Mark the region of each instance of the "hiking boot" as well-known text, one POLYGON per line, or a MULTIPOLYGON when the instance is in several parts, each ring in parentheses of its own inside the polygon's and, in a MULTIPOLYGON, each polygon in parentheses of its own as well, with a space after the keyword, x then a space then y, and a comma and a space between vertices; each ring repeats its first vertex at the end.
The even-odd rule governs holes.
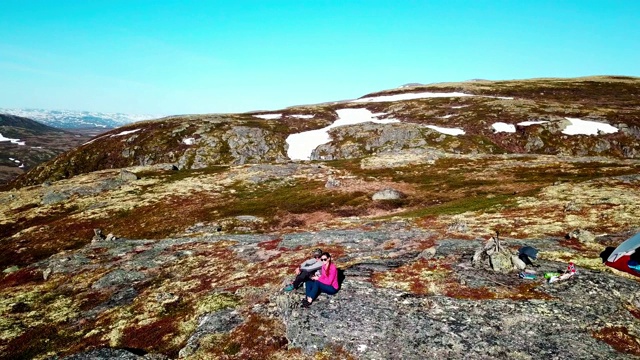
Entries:
POLYGON ((304 308, 308 308, 311 304, 306 298, 304 299, 302 299, 301 303, 301 307, 304 308))
POLYGON ((286 286, 285 285, 284 290, 285 292, 289 292, 294 290, 294 288, 293 284, 290 284, 286 286))

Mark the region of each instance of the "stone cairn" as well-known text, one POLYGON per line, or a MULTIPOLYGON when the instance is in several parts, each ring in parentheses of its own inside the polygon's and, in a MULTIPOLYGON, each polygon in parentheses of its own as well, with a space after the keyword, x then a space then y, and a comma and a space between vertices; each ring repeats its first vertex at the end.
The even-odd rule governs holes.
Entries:
POLYGON ((108 242, 117 240, 118 239, 114 234, 110 233, 109 234, 105 236, 102 231, 101 229, 94 229, 94 235, 92 239, 91 243, 108 242))
POLYGON ((527 265, 508 249, 501 244, 499 238, 499 232, 496 232, 496 235, 487 241, 484 246, 477 250, 473 257, 472 262, 473 266, 482 268, 491 269, 496 272, 509 272, 515 270, 523 270, 527 265))

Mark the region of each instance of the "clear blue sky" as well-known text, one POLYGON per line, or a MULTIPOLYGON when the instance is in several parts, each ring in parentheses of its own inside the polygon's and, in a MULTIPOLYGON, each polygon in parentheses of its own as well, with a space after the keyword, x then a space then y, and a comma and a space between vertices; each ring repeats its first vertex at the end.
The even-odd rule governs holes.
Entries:
POLYGON ((493 80, 539 77, 568 77, 609 74, 640 76, 640 1, 497 0, 353 1, 292 0, 288 1, 108 0, 0 0, 0 107, 62 109, 161 114, 239 112, 260 109, 277 109, 292 105, 348 99, 411 82, 426 83, 480 78, 493 80))

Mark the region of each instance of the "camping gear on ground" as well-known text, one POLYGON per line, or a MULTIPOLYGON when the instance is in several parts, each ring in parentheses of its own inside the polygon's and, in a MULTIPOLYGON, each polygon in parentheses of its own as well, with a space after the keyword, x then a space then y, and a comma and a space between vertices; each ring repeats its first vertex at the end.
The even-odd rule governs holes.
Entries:
POLYGON ((533 266, 533 264, 529 257, 525 254, 519 254, 518 257, 521 261, 522 260, 525 265, 533 266))
POLYGON ((538 250, 530 246, 524 246, 519 249, 519 255, 525 255, 530 258, 535 260, 536 259, 537 259, 538 250))
POLYGON ((532 258, 533 260, 537 259, 538 250, 530 246, 522 246, 518 251, 518 258, 523 261, 525 265, 531 266, 535 266, 531 260, 532 258))
POLYGON ((634 260, 629 260, 629 263, 628 261, 627 266, 635 271, 640 272, 640 263, 634 260))
POLYGON ((623 242, 616 248, 612 252, 607 258, 605 262, 605 265, 630 274, 640 277, 640 270, 636 269, 633 261, 638 262, 640 255, 637 248, 640 248, 640 233, 638 233, 623 242), (630 262, 632 266, 628 266, 630 262))
POLYGON ((519 275, 520 278, 524 279, 528 279, 532 280, 536 279, 536 275, 529 273, 524 272, 520 272, 519 275))
POLYGON ((545 279, 549 279, 553 277, 557 277, 561 275, 561 273, 555 272, 546 272, 544 275, 545 279))
POLYGON ((576 268, 574 263, 570 261, 566 269, 563 273, 553 272, 548 272, 544 274, 544 277, 549 280, 547 281, 550 283, 565 280, 571 277, 576 274, 576 268))
POLYGON ((565 280, 571 277, 576 273, 573 272, 569 272, 562 274, 559 276, 554 276, 550 278, 548 282, 551 283, 559 281, 565 280))

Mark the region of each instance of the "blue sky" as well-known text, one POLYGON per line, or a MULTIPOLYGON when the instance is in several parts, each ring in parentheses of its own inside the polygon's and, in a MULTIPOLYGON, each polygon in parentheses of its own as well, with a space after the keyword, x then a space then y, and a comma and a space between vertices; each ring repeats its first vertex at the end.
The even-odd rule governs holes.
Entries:
POLYGON ((496 80, 538 77, 569 77, 607 74, 640 76, 640 1, 539 0, 445 1, 328 1, 316 0, 268 1, 231 1, 41 0, 2 0, 0 11, 0 107, 60 109, 159 114, 238 112, 354 98, 373 92, 412 82, 428 83, 479 78, 496 80))

